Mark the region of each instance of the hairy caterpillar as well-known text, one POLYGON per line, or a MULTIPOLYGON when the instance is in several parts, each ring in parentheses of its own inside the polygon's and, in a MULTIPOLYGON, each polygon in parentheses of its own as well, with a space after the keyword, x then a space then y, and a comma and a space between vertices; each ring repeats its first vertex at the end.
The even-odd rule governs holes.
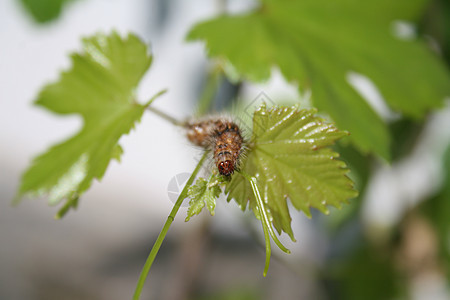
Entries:
POLYGON ((194 144, 210 150, 213 152, 214 160, 216 167, 221 175, 228 176, 234 173, 238 166, 240 156, 242 152, 244 140, 237 124, 231 121, 219 118, 195 122, 187 122, 185 126, 187 129, 187 138, 194 144))

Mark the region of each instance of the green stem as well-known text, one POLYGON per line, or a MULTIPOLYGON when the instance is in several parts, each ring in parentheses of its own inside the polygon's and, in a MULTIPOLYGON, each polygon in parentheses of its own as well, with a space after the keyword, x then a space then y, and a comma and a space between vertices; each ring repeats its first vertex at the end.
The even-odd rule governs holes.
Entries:
POLYGON ((138 300, 140 296, 142 289, 153 262, 170 227, 183 201, 187 196, 189 186, 191 186, 197 175, 207 156, 208 152, 206 150, 201 159, 194 170, 178 198, 163 227, 157 239, 154 244, 148 257, 141 273, 133 296, 133 300, 138 300))
POLYGON ((175 118, 158 109, 153 107, 154 106, 150 106, 156 98, 166 93, 168 91, 165 89, 156 94, 149 100, 144 104, 147 110, 148 110, 154 113, 172 124, 176 126, 183 126, 186 124, 183 122, 181 122, 175 118))
POLYGON ((263 276, 266 277, 267 275, 270 263, 271 251, 270 237, 268 231, 267 226, 264 225, 264 223, 262 223, 263 230, 265 239, 266 255, 265 263, 265 267, 263 272, 263 276))
POLYGON ((253 193, 256 199, 257 205, 260 211, 260 217, 264 232, 265 237, 266 249, 266 263, 264 272, 264 276, 266 276, 270 261, 271 248, 270 244, 269 233, 272 238, 279 248, 283 251, 289 254, 290 250, 285 247, 279 240, 274 232, 271 224, 263 201, 260 194, 259 189, 256 183, 256 178, 249 175, 241 170, 240 172, 249 182, 253 191, 253 193))
POLYGON ((176 126, 184 126, 186 122, 182 122, 160 110, 151 106, 150 106, 146 109, 154 113, 160 117, 164 119, 172 124, 176 126))

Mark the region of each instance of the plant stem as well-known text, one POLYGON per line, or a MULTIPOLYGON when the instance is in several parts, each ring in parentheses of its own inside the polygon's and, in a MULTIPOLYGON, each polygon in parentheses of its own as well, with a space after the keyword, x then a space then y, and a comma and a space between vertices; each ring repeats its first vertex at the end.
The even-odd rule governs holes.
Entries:
POLYGON ((250 183, 254 194, 257 201, 257 205, 259 208, 260 212, 260 216, 264 234, 265 238, 266 250, 266 255, 265 268, 263 274, 264 278, 267 274, 270 263, 271 250, 270 239, 268 231, 268 227, 271 225, 268 222, 268 218, 260 195, 259 190, 256 184, 256 178, 254 177, 250 177, 249 175, 245 174, 245 176, 250 183))
POLYGON ((160 117, 171 123, 176 126, 183 126, 186 124, 183 122, 181 122, 175 118, 157 109, 152 106, 150 106, 156 98, 166 93, 168 91, 165 89, 156 94, 148 101, 144 104, 147 110, 148 110, 154 113, 160 117))
POLYGON ((170 227, 183 201, 187 196, 189 186, 191 186, 197 175, 207 156, 208 151, 205 152, 191 175, 182 191, 179 196, 163 227, 157 239, 154 244, 148 257, 141 273, 133 296, 133 300, 138 300, 140 296, 142 289, 153 262, 170 227))
POLYGON ((171 116, 151 106, 150 106, 146 109, 154 113, 160 117, 164 119, 172 124, 176 126, 181 126, 181 127, 185 125, 185 122, 182 122, 171 116))
POLYGON ((291 253, 289 249, 286 248, 279 240, 274 232, 267 213, 264 203, 260 195, 259 189, 256 183, 256 178, 249 175, 241 170, 240 172, 244 178, 248 180, 251 186, 254 196, 255 196, 257 205, 259 209, 260 217, 264 232, 266 248, 266 262, 264 271, 263 275, 266 277, 269 266, 270 261, 271 249, 269 234, 270 232, 270 235, 278 247, 283 251, 289 254, 291 253))
POLYGON ((265 240, 266 253, 265 266, 263 273, 263 276, 266 277, 267 275, 270 263, 271 251, 270 237, 268 231, 267 226, 264 225, 264 222, 262 222, 262 224, 265 240))

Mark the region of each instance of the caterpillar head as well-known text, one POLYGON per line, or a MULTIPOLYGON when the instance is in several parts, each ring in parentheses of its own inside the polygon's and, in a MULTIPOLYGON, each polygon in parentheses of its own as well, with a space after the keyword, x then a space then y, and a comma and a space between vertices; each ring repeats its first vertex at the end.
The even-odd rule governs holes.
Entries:
POLYGON ((224 160, 226 161, 222 161, 217 165, 220 174, 226 176, 228 176, 234 173, 235 166, 234 165, 230 160, 224 160))

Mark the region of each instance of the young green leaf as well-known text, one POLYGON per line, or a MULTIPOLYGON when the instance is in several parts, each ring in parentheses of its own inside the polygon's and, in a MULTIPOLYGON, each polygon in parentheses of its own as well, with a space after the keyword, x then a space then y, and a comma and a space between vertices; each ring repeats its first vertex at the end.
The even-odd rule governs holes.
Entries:
POLYGON ((30 168, 24 173, 16 201, 25 195, 35 196, 49 194, 49 204, 56 204, 65 198, 68 202, 57 217, 61 217, 70 207, 76 206, 77 200, 89 187, 94 179, 101 179, 111 159, 119 160, 123 149, 117 144, 121 136, 128 133, 140 119, 148 104, 141 105, 136 102, 134 92, 141 78, 150 66, 152 59, 145 44, 137 36, 129 35, 124 39, 114 32, 109 35, 98 34, 83 40, 84 52, 72 55, 73 66, 70 70, 62 73, 59 80, 43 88, 35 103, 58 114, 80 114, 84 121, 84 126, 77 134, 60 144, 53 146, 46 152, 35 158, 30 168))
POLYGON ((208 180, 208 181, 203 178, 198 178, 195 185, 190 186, 188 192, 188 196, 190 199, 189 203, 190 207, 189 207, 185 221, 189 221, 192 216, 199 214, 205 205, 213 216, 216 204, 216 200, 219 196, 222 191, 220 187, 221 180, 217 174, 213 173, 208 180))
MULTIPOLYGON (((246 159, 243 163, 241 172, 256 178, 259 189, 270 219, 278 232, 285 231, 294 241, 287 201, 288 197, 295 208, 310 216, 310 207, 315 207, 324 213, 328 213, 327 205, 331 205, 338 208, 350 198, 354 197, 358 194, 353 188, 353 183, 346 175, 348 171, 344 162, 337 160, 338 154, 334 152, 328 147, 348 133, 340 131, 331 124, 327 124, 320 118, 314 115, 315 110, 300 110, 296 107, 275 107, 268 109, 263 105, 255 113, 253 119, 253 132, 246 159)), ((260 218, 257 202, 249 182, 239 173, 235 173, 226 187, 227 201, 234 199, 244 211, 248 204, 258 218, 260 218)))
POLYGON ((366 75, 375 83, 392 109, 398 110, 411 117, 419 118, 432 108, 439 107, 444 97, 450 95, 450 76, 444 65, 426 46, 423 42, 413 38, 398 38, 393 33, 393 25, 396 20, 417 20, 424 5, 425 0, 401 0, 397 1, 383 0, 362 3, 354 0, 304 0, 300 1, 284 0, 266 0, 259 8, 247 14, 238 16, 222 16, 195 26, 188 36, 189 40, 200 39, 205 41, 210 55, 226 58, 240 74, 252 80, 263 80, 268 78, 274 65, 279 67, 286 79, 299 84, 299 89, 312 88, 314 106, 326 112, 332 117, 339 127, 352 133, 351 139, 363 152, 372 151, 388 159, 390 155, 389 151, 390 137, 385 124, 369 105, 352 87, 347 80, 350 70, 366 75))

